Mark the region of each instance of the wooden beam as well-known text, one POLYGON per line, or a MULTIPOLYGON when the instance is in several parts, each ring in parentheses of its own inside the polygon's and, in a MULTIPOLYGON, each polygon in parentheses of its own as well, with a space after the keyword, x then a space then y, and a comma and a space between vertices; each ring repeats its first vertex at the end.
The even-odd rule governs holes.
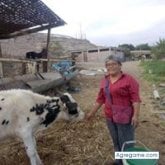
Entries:
POLYGON ((27 63, 31 61, 30 60, 20 59, 6 58, 0 58, 0 62, 23 62, 27 63))
POLYGON ((49 49, 50 37, 51 28, 48 29, 47 39, 47 43, 46 47, 47 53, 48 54, 49 49))
POLYGON ((1 42, 0 45, 0 57, 2 57, 2 53, 1 42))
POLYGON ((0 62, 22 62, 26 63, 37 62, 47 61, 54 62, 58 62, 63 60, 64 59, 70 59, 70 56, 62 56, 64 57, 49 59, 50 60, 46 59, 41 59, 29 60, 21 59, 7 58, 0 58, 0 62))
POLYGON ((29 34, 32 33, 36 33, 36 32, 48 29, 59 26, 63 25, 65 24, 58 24, 60 25, 52 24, 45 24, 47 25, 42 25, 38 27, 38 26, 34 28, 27 29, 15 32, 15 33, 8 34, 4 35, 6 34, 1 34, 0 37, 0 39, 7 39, 16 37, 29 34))

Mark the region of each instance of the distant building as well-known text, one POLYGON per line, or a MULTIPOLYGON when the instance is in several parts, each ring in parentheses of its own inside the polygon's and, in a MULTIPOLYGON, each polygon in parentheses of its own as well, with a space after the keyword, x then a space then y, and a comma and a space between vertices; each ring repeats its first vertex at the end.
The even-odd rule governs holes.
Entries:
POLYGON ((121 57, 121 61, 124 61, 125 60, 124 53, 121 49, 113 47, 101 48, 98 47, 97 49, 81 50, 77 50, 71 51, 71 54, 74 56, 76 56, 76 60, 79 62, 104 62, 106 58, 110 55, 114 55, 119 57, 120 59, 121 57))

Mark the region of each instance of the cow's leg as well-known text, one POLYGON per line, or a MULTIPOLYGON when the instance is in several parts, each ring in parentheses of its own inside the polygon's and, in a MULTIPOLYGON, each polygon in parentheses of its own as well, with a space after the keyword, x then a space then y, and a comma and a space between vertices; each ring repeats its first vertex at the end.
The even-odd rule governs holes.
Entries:
MULTIPOLYGON (((37 149, 36 151, 36 155, 37 165, 43 165, 43 164, 38 154, 37 149)), ((35 146, 35 150, 37 148, 36 144, 36 140, 34 136, 32 136, 33 138, 33 142, 35 146)))
POLYGON ((27 135, 27 133, 23 135, 22 138, 25 146, 26 152, 30 160, 31 164, 32 165, 43 165, 43 164, 40 159, 36 149, 36 144, 35 137, 33 137, 32 133, 28 133, 27 135))

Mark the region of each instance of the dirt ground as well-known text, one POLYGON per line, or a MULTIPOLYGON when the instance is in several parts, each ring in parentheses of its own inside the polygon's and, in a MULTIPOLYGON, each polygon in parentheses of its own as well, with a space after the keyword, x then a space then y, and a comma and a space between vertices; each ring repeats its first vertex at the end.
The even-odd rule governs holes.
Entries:
MULTIPOLYGON (((63 123, 65 122, 54 123, 51 128, 37 134, 37 141, 38 151, 40 156, 43 161, 44 165, 104 165, 113 161, 114 156, 112 142, 105 124, 105 120, 100 110, 95 117, 89 122, 84 121, 77 123, 63 123)), ((141 98, 142 100, 140 118, 140 122, 139 126, 136 131, 136 139, 140 141, 153 151, 160 151, 160 156, 159 165, 165 165, 165 126, 161 125, 162 121, 157 114, 153 113, 153 103, 151 85, 142 78, 141 74, 141 70, 138 65, 138 62, 127 62, 123 64, 123 70, 130 73, 137 78, 140 84, 141 88, 141 98)), ((72 94, 79 104, 82 110, 86 112, 90 111, 95 101, 96 96, 98 91, 99 82, 103 74, 97 74, 99 75, 91 76, 79 75, 70 83, 75 87, 79 88, 81 92, 74 93, 72 94)), ((26 155, 23 144, 18 140, 9 139, 1 143, 0 148, 0 165, 28 165, 29 161, 26 155)), ((81 65, 81 67, 88 68, 99 68, 104 66, 97 64, 91 64, 89 65, 81 65)))

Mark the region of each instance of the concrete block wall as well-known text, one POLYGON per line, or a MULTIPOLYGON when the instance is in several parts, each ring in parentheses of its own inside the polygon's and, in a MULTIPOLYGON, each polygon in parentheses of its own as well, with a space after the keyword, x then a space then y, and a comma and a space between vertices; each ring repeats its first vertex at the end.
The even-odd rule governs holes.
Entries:
POLYGON ((124 53, 121 51, 110 50, 102 51, 98 50, 97 52, 91 52, 87 51, 83 52, 83 51, 80 53, 76 59, 78 62, 104 62, 106 58, 110 55, 114 55, 118 56, 122 58, 124 57, 124 53))

